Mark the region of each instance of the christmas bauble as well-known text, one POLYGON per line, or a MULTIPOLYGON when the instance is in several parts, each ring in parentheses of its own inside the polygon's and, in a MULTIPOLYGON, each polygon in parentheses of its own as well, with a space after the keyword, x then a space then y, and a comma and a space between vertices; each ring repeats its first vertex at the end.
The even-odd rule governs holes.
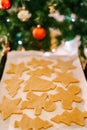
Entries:
POLYGON ((46 30, 42 27, 35 27, 32 32, 34 38, 38 40, 41 40, 45 38, 46 36, 46 30))
POLYGON ((11 4, 10 0, 1 0, 1 8, 4 10, 8 9, 9 7, 10 9, 11 4))
POLYGON ((25 9, 23 9, 19 11, 18 15, 17 15, 20 20, 24 22, 29 20, 30 16, 31 18, 31 13, 29 13, 29 11, 25 9))
POLYGON ((84 48, 84 54, 86 58, 87 56, 87 47, 84 48))

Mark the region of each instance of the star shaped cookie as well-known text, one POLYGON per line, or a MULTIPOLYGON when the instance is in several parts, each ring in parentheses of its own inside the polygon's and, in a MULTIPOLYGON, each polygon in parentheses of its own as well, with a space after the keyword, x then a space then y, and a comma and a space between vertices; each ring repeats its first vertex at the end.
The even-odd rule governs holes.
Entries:
POLYGON ((34 57, 33 57, 31 61, 28 62, 28 65, 35 68, 35 67, 44 66, 42 67, 47 66, 53 63, 53 62, 47 59, 48 60, 46 60, 42 58, 43 59, 38 59, 34 57))
POLYGON ((21 64, 10 64, 10 67, 8 71, 6 72, 9 74, 15 74, 19 76, 21 76, 23 72, 27 71, 28 70, 30 69, 24 65, 26 64, 22 63, 19 63, 21 64))
POLYGON ((73 60, 63 61, 65 60, 58 59, 57 62, 57 64, 52 67, 59 69, 64 72, 69 71, 67 70, 75 69, 77 67, 73 65, 73 60))
POLYGON ((4 81, 6 84, 6 88, 8 91, 10 96, 13 97, 16 95, 20 87, 20 84, 23 83, 23 80, 19 79, 18 76, 14 76, 10 79, 8 79, 4 81))
POLYGON ((35 70, 28 72, 29 76, 30 75, 43 76, 44 75, 45 76, 49 76, 47 77, 51 76, 51 74, 55 71, 53 69, 49 68, 46 66, 42 67, 44 68, 38 68, 35 70))
POLYGON ((63 73, 58 72, 56 78, 52 81, 56 82, 60 82, 61 83, 66 87, 68 87, 70 84, 75 83, 79 83, 79 80, 76 78, 74 76, 72 72, 67 73, 65 72, 66 73, 61 72, 63 73))
POLYGON ((13 114, 21 114, 22 113, 20 109, 19 111, 18 104, 20 103, 21 99, 20 98, 12 100, 7 98, 7 97, 4 96, 2 100, 2 103, 0 105, 0 111, 2 115, 3 120, 5 120, 13 114))

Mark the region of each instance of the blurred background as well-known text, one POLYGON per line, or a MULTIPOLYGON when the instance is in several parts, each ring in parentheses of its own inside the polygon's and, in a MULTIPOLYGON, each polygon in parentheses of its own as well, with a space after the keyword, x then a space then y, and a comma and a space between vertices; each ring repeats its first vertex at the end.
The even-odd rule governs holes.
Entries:
POLYGON ((20 51, 30 50, 51 51, 51 52, 61 54, 61 53, 66 54, 74 54, 78 53, 80 57, 83 64, 83 68, 86 64, 87 54, 87 0, 37 0, 0 0, 0 57, 4 54, 8 54, 8 51, 15 50, 22 50, 20 51))

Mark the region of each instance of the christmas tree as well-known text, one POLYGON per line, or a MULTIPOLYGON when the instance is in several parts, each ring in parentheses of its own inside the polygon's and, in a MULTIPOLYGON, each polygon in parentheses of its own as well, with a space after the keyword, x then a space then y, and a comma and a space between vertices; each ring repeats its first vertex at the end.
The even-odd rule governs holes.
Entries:
POLYGON ((23 47, 24 48, 27 50, 39 50, 50 51, 51 49, 51 35, 50 28, 52 28, 60 32, 58 35, 55 35, 56 41, 55 43, 57 47, 59 45, 63 42, 61 41, 68 41, 72 39, 77 35, 80 35, 81 40, 81 44, 79 48, 79 51, 82 56, 84 55, 84 48, 87 47, 87 0, 39 0, 0 0, 0 48, 2 48, 4 42, 6 48, 7 47, 11 49, 9 50, 16 50, 23 47), (58 20, 58 18, 55 18, 53 14, 55 13, 55 12, 59 14, 64 16, 62 20, 58 20))

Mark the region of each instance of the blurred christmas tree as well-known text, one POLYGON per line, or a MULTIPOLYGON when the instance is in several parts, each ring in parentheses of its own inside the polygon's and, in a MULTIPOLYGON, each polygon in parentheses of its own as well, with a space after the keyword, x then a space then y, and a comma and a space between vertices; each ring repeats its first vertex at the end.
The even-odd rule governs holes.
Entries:
POLYGON ((24 48, 27 50, 43 50, 47 51, 51 50, 52 38, 50 30, 50 28, 52 28, 60 32, 59 34, 55 35, 55 46, 57 46, 63 42, 61 41, 68 41, 72 39, 77 35, 80 35, 81 39, 81 44, 79 49, 82 56, 84 55, 84 48, 87 47, 87 0, 39 0, 0 0, 0 46, 2 49, 2 44, 4 41, 6 45, 5 46, 9 48, 9 43, 10 45, 11 50, 16 50, 23 47, 24 48), (54 17, 55 12, 57 14, 63 15, 64 16, 61 21, 58 17, 54 17))

